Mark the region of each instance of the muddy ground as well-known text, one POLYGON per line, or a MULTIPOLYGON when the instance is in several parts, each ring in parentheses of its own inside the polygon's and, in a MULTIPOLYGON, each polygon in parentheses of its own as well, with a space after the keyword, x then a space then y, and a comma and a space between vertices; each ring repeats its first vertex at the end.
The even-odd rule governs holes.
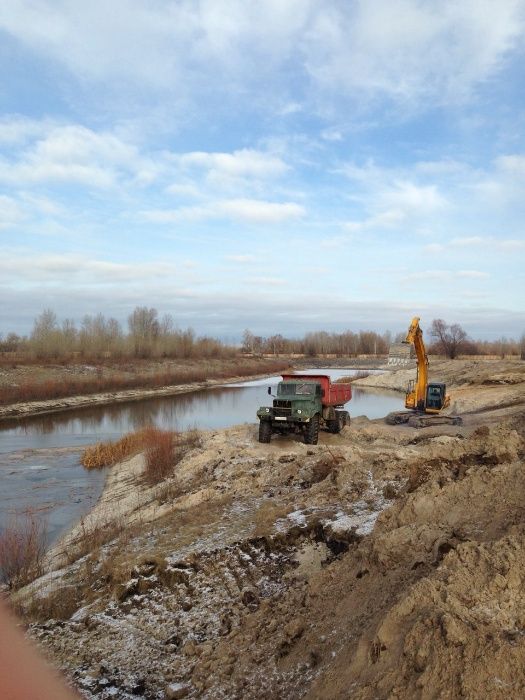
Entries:
MULTIPOLYGON (((255 424, 202 434, 200 444, 186 455, 171 479, 155 488, 143 485, 141 455, 113 469, 103 496, 93 513, 50 554, 51 572, 22 592, 16 603, 32 621, 28 632, 86 698, 359 698, 523 698, 525 691, 525 362, 443 363, 439 376, 447 379, 455 410, 464 411, 464 425, 416 429, 357 418, 339 436, 322 432, 318 446, 306 446, 296 438, 274 437, 270 445, 258 444, 255 424)), ((402 370, 383 381, 405 383, 402 370)), ((362 384, 377 385, 381 378, 367 378, 362 384)))

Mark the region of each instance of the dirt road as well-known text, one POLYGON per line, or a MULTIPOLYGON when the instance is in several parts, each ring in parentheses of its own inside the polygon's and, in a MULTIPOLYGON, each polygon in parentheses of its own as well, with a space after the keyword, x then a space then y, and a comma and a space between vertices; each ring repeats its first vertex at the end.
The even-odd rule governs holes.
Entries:
MULTIPOLYGON (((464 425, 418 430, 359 418, 340 435, 322 434, 318 446, 307 446, 292 438, 274 437, 270 445, 258 444, 255 424, 203 434, 201 444, 185 457, 171 481, 147 489, 141 479, 141 455, 113 469, 103 498, 89 518, 53 554, 55 567, 62 556, 62 567, 33 584, 17 602, 37 621, 29 629, 53 662, 62 668, 86 698, 371 698, 522 698, 525 691, 525 362, 450 364, 440 367, 459 409, 466 411, 464 425), (88 553, 70 564, 75 546, 88 553)), ((386 380, 404 385, 402 372, 386 380)), ((362 381, 370 386, 386 379, 375 377, 362 381)))

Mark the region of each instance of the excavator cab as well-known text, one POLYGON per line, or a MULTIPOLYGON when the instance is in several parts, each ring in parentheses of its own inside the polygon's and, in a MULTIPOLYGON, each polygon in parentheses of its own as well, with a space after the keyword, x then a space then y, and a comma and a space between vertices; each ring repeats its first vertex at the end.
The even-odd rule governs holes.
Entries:
POLYGON ((439 382, 435 382, 431 383, 428 383, 427 387, 425 404, 425 408, 428 412, 439 411, 445 407, 446 399, 446 387, 445 383, 439 382))

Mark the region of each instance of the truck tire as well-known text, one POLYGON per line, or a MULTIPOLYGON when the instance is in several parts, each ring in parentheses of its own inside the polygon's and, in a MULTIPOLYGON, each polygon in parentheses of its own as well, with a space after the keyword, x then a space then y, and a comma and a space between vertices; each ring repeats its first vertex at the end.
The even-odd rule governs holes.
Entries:
POLYGON ((316 415, 312 417, 307 425, 306 431, 304 436, 304 440, 305 444, 311 444, 315 445, 318 443, 319 425, 319 415, 316 415))
POLYGON ((336 434, 340 432, 342 427, 341 424, 340 418, 339 416, 334 419, 326 421, 327 428, 330 433, 336 434))
POLYGON ((270 443, 272 432, 271 422, 265 420, 261 420, 259 424, 259 443, 270 443))

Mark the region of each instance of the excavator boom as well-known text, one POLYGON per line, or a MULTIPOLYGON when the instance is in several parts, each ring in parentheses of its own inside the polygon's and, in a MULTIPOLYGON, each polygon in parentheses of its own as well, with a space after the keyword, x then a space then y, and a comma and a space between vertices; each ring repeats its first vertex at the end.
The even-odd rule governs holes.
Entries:
POLYGON ((404 342, 414 346, 416 354, 417 368, 416 379, 415 383, 411 382, 408 389, 406 397, 405 406, 410 409, 424 410, 428 379, 428 359, 423 340, 423 333, 419 325, 420 317, 414 317, 410 325, 406 338, 404 342))

